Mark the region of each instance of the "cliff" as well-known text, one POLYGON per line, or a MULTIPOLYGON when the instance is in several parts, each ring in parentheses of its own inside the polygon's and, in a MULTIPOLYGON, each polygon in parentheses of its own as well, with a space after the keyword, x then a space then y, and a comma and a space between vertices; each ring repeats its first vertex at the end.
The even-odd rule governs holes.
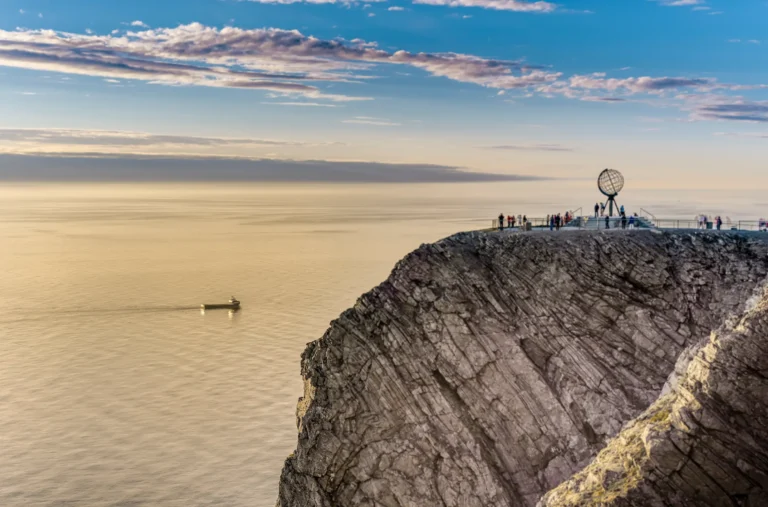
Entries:
POLYGON ((749 310, 736 326, 727 326, 713 335, 688 364, 684 375, 644 413, 621 431, 584 471, 546 495, 540 503, 540 507, 595 505, 664 507, 669 505, 682 506, 768 506, 768 291, 753 309, 749 310))
POLYGON ((387 281, 359 299, 355 306, 340 316, 321 339, 309 345, 301 360, 306 389, 297 411, 299 434, 297 450, 286 462, 280 482, 279 507, 423 506, 460 507, 535 505, 545 493, 563 483, 562 488, 551 492, 541 505, 590 505, 589 484, 616 484, 623 494, 632 491, 664 498, 675 483, 646 479, 644 474, 663 475, 668 469, 653 469, 655 458, 621 470, 609 458, 601 469, 600 458, 629 438, 640 453, 636 432, 617 436, 627 421, 673 424, 673 409, 692 396, 685 386, 696 385, 690 371, 708 349, 700 344, 732 316, 743 313, 768 272, 768 245, 761 236, 723 233, 659 233, 647 231, 616 231, 518 234, 464 233, 418 249, 399 263, 387 281), (659 397, 677 363, 677 374, 659 397), (583 469, 584 476, 569 477, 583 469))

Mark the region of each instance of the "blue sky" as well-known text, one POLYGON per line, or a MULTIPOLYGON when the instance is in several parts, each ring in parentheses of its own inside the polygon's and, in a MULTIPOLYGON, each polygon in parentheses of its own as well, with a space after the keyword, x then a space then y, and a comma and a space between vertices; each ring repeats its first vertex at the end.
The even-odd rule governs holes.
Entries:
POLYGON ((102 1, 98 0, 6 0, 0 9, 0 154, 46 156, 48 162, 85 153, 95 156, 231 157, 443 165, 473 171, 558 177, 588 177, 604 166, 622 168, 649 187, 692 185, 709 188, 748 186, 768 183, 763 161, 768 153, 768 1, 653 0, 529 2, 521 0, 396 0, 367 3, 342 1, 278 3, 225 0, 102 1))

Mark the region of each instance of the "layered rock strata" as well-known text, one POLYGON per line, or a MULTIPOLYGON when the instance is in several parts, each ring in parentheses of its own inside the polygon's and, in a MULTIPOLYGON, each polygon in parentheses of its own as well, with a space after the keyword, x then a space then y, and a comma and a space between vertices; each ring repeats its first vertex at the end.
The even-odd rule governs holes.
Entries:
POLYGON ((586 469, 547 495, 540 503, 540 507, 555 507, 595 505, 664 507, 671 506, 768 506, 768 292, 755 308, 749 311, 735 327, 728 326, 713 335, 688 364, 685 374, 668 393, 659 398, 650 408, 621 431, 586 469))
MULTIPOLYGON (((610 231, 518 234, 461 234, 419 249, 399 263, 387 281, 359 299, 355 306, 340 316, 321 339, 309 345, 301 360, 306 389, 297 414, 299 437, 296 451, 286 462, 280 482, 278 505, 282 507, 336 506, 459 507, 535 505, 543 495, 586 466, 620 429, 656 401, 682 352, 702 341, 730 315, 741 313, 768 271, 768 247, 762 237, 723 233, 671 233, 610 231)), ((678 367, 687 379, 686 365, 678 367)))

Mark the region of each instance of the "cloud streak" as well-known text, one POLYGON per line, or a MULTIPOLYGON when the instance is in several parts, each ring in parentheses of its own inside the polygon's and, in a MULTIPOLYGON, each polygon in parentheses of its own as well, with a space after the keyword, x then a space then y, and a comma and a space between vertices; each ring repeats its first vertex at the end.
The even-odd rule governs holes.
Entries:
POLYGON ((153 134, 141 132, 90 130, 68 129, 0 129, 0 141, 4 142, 3 151, 7 152, 14 146, 7 143, 16 143, 16 147, 22 143, 33 146, 50 145, 117 147, 155 147, 159 148, 193 146, 197 147, 224 148, 236 146, 266 146, 270 147, 283 146, 310 146, 312 143, 262 139, 238 138, 226 138, 153 134))
POLYGON ((715 84, 715 80, 704 78, 662 77, 658 78, 646 77, 635 77, 623 79, 607 79, 599 75, 579 75, 571 77, 569 84, 572 89, 607 91, 611 92, 622 91, 632 93, 657 93, 670 90, 678 90, 684 88, 710 88, 715 84))
MULTIPOLYGON (((241 1, 245 1, 255 3, 289 5, 298 3, 315 4, 319 5, 328 4, 339 4, 346 5, 358 3, 358 0, 238 0, 241 1)), ((383 2, 387 0, 366 0, 367 3, 376 2, 383 2)))
POLYGON ((739 98, 734 98, 720 97, 707 102, 698 103, 695 107, 692 115, 694 119, 705 120, 720 120, 759 123, 768 123, 768 101, 749 101, 739 98))
POLYGON ((336 101, 363 100, 368 98, 325 93, 319 87, 322 82, 358 82, 367 76, 359 74, 382 64, 415 67, 435 76, 486 87, 504 89, 524 88, 553 82, 561 76, 518 61, 504 61, 454 53, 414 53, 402 50, 391 52, 377 48, 376 44, 363 41, 324 40, 305 35, 298 31, 269 28, 248 30, 233 27, 215 28, 195 23, 174 28, 150 29, 118 35, 75 34, 43 30, 0 31, 0 66, 95 76, 111 79, 130 79, 159 84, 266 90, 286 95, 302 95, 306 97, 336 101))
POLYGON ((534 176, 472 172, 451 166, 423 164, 393 164, 387 163, 319 160, 279 160, 224 157, 199 157, 120 155, 92 153, 75 156, 52 153, 46 154, 12 155, 0 154, 0 180, 5 181, 204 181, 341 182, 396 183, 512 181, 535 181, 545 179, 534 176))
POLYGON ((510 151, 534 151, 557 152, 571 152, 575 150, 569 147, 557 144, 534 144, 532 145, 497 145, 484 147, 484 149, 510 151))
POLYGON ((437 6, 462 7, 475 7, 494 10, 501 10, 518 12, 537 13, 549 13, 554 12, 557 8, 556 4, 544 1, 539 1, 531 2, 516 0, 414 0, 414 4, 423 4, 437 6))
POLYGON ((663 6, 672 7, 676 7, 695 6, 702 5, 706 2, 703 0, 654 0, 663 6))
POLYGON ((353 124, 357 124, 388 127, 398 126, 402 125, 399 123, 393 122, 387 119, 371 117, 360 116, 350 119, 342 120, 342 123, 353 124))

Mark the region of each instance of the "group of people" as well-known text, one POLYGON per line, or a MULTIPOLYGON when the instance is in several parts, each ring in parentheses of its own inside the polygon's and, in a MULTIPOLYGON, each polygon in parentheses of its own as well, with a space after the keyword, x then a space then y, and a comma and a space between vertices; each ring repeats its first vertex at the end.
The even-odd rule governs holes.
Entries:
MULTIPOLYGON (((622 204, 619 208, 619 219, 618 221, 621 229, 633 229, 638 225, 639 219, 637 213, 627 216, 624 206, 622 204)), ((605 215, 605 204, 596 202, 594 210, 596 219, 598 217, 598 213, 605 218, 605 229, 611 229, 611 219, 610 215, 605 215)))
POLYGON ((712 227, 707 224, 712 224, 717 230, 721 230, 723 224, 723 220, 719 215, 711 219, 703 214, 696 217, 697 228, 704 230, 712 227))
POLYGON ((599 216, 604 216, 606 207, 605 203, 596 203, 594 207, 595 219, 599 216))
MULTIPOLYGON (((622 205, 620 212, 620 218, 619 222, 622 229, 634 229, 637 224, 639 216, 636 213, 628 217, 622 205)), ((610 217, 606 215, 605 219, 606 225, 606 229, 610 229, 610 217)))
MULTIPOLYGON (((506 218, 506 228, 515 228, 516 226, 523 227, 528 220, 526 215, 519 215, 516 217, 513 215, 508 215, 506 218)), ((501 212, 498 218, 498 224, 499 230, 503 230, 505 227, 505 216, 501 212)))
POLYGON ((555 230, 560 230, 560 228, 568 224, 573 218, 570 212, 565 212, 564 216, 559 213, 558 214, 548 215, 546 222, 549 227, 550 231, 555 230))

